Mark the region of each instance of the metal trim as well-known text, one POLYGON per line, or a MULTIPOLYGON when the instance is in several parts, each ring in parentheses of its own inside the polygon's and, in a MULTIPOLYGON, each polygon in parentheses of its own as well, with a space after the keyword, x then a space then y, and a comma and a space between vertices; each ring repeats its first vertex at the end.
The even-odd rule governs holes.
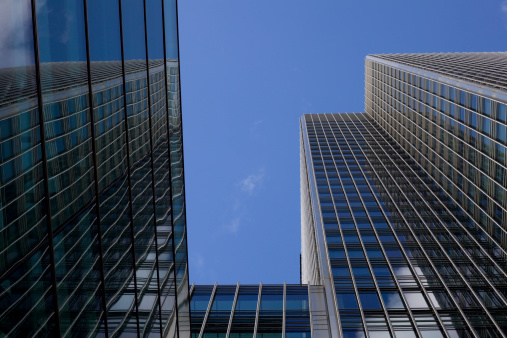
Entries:
POLYGON ((229 321, 227 330, 226 337, 224 338, 229 338, 232 325, 233 318, 234 316, 235 310, 237 303, 238 296, 239 294, 240 284, 238 281, 236 288, 235 294, 232 307, 229 321))
POLYGON ((253 338, 256 338, 257 336, 258 325, 259 319, 260 308, 262 291, 262 283, 261 281, 259 285, 258 298, 256 312, 256 314, 254 328, 253 338))
POLYGON ((286 328, 286 290, 287 286, 285 281, 284 280, 283 289, 283 308, 282 331, 282 338, 285 338, 286 328))
POLYGON ((215 282, 210 298, 204 319, 203 318, 203 323, 202 323, 200 332, 198 337, 200 338, 204 338, 203 337, 204 332, 208 317, 212 307, 214 300, 217 288, 217 282, 215 282))

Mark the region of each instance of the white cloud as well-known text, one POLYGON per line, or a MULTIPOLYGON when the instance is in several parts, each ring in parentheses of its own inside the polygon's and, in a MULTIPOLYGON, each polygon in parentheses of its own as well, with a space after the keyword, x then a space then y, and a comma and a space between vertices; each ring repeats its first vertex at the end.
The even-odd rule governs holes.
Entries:
POLYGON ((231 232, 236 233, 239 229, 241 221, 241 218, 239 217, 233 218, 232 221, 228 224, 224 227, 231 232))
POLYGON ((194 253, 190 258, 191 264, 199 268, 201 268, 203 267, 205 262, 204 261, 203 257, 199 254, 194 253))
POLYGON ((31 9, 28 1, 4 1, 0 3, 0 22, 2 22, 2 30, 0 30, 0 68, 4 68, 28 65, 34 62, 32 55, 33 51, 32 34, 33 36, 31 21, 31 9))
POLYGON ((258 120, 256 121, 255 121, 253 125, 256 126, 260 125, 263 121, 262 120, 258 120))
POLYGON ((262 169, 256 174, 252 174, 247 177, 239 182, 238 185, 240 186, 241 190, 250 194, 252 194, 257 185, 261 182, 264 176, 264 170, 262 169))

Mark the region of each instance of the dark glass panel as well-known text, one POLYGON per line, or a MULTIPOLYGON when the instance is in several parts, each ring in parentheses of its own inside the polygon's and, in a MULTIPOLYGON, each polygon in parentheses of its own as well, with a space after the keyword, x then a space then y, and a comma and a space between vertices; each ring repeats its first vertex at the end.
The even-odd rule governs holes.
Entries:
POLYGON ((121 53, 120 16, 118 1, 87 0, 90 49, 93 108, 97 167, 104 267, 105 289, 109 335, 124 334, 128 332, 137 332, 136 328, 128 327, 127 318, 136 312, 135 296, 136 292, 133 273, 133 260, 131 246, 131 226, 128 190, 126 137, 123 81, 121 53))
POLYGON ((283 310, 283 290, 282 286, 264 286, 262 292, 260 310, 283 310))
POLYGON ((28 257, 21 264, 4 276, 0 282, 0 332, 7 337, 29 337, 33 336, 48 337, 53 337, 58 335, 56 331, 54 313, 55 306, 51 282, 50 261, 47 242, 45 241, 42 249, 35 252, 28 257))
POLYGON ((15 263, 23 259, 47 234, 44 201, 44 194, 39 116, 35 70, 31 5, 29 1, 8 1, 3 4, 0 28, 5 38, 1 38, 0 73, 0 276, 15 263))
POLYGON ((211 294, 212 294, 213 286, 195 286, 190 302, 190 305, 192 309, 192 315, 191 328, 192 336, 198 336, 201 329, 202 325, 210 300, 211 294))
MULTIPOLYGON (((234 315, 231 327, 231 337, 236 337, 240 338, 249 334, 250 336, 253 334, 254 328, 258 296, 258 287, 254 286, 250 287, 246 287, 242 286, 238 295, 238 297, 234 315)), ((193 311, 192 313, 192 321, 193 319, 193 311)))
POLYGON ((148 89, 149 80, 146 65, 146 48, 145 37, 144 4, 142 0, 122 0, 122 22, 126 79, 126 89, 125 93, 127 101, 126 111, 130 149, 129 155, 131 168, 132 198, 135 243, 134 243, 136 266, 137 285, 139 304, 139 324, 143 330, 150 330, 160 327, 159 307, 160 303, 157 290, 158 284, 156 265, 157 260, 155 234, 155 214, 153 197, 152 165, 148 89))
POLYGON ((43 182, 42 153, 35 65, 31 2, 27 0, 3 1, 2 6, 0 53, 0 332, 7 336, 30 336, 34 335, 47 336, 55 335, 54 309, 55 309, 49 264, 45 194, 43 182))
MULTIPOLYGON (((164 59, 164 43, 163 36, 164 32, 163 21, 162 0, 146 0, 146 14, 149 19, 147 22, 148 46, 148 55, 150 60, 159 59, 164 59)), ((174 11, 174 4, 169 4, 169 8, 164 9, 169 12, 174 11)), ((166 24, 171 25, 172 22, 166 22, 166 24)))
POLYGON ((361 303, 363 309, 377 309, 381 308, 380 302, 376 293, 377 292, 359 292, 359 296, 361 303))
POLYGON ((202 290, 198 289, 194 290, 191 300, 190 304, 191 304, 192 311, 206 311, 209 304, 210 299, 212 291, 211 287, 210 289, 204 289, 202 290))
POLYGON ((305 287, 303 287, 296 289, 296 287, 287 286, 286 301, 286 310, 308 311, 308 289, 305 287))
POLYGON ((119 8, 119 1, 88 0, 87 2, 90 55, 90 62, 101 61, 121 61, 121 44, 119 8))
POLYGON ((165 26, 166 48, 166 55, 167 59, 178 59, 178 40, 177 13, 176 0, 164 0, 164 8, 165 26))
POLYGON ((99 253, 97 237, 97 217, 94 206, 87 208, 68 223, 59 233, 54 236, 55 264, 58 295, 58 302, 60 314, 60 324, 62 335, 69 334, 79 336, 96 334, 101 325, 102 317, 102 297, 100 281, 100 268, 98 259, 99 253))
POLYGON ((168 117, 164 61, 163 21, 162 0, 147 0, 146 7, 147 23, 150 91, 150 109, 153 151, 154 178, 155 182, 156 216, 159 267, 162 271, 169 270, 166 278, 160 280, 162 311, 161 319, 164 330, 174 330, 174 328, 166 328, 174 309, 168 306, 175 305, 175 290, 173 246, 173 240, 171 206, 169 144, 168 135, 168 117))
POLYGON ((54 233, 56 274, 58 289, 61 334, 86 335, 96 333, 102 317, 102 305, 100 289, 100 275, 98 261, 98 248, 96 210, 91 202, 95 194, 94 185, 93 162, 87 68, 86 59, 85 17, 83 1, 71 2, 60 0, 37 1, 38 8, 37 17, 41 64, 41 74, 44 108, 44 123, 46 142, 52 223, 54 233))
POLYGON ((125 60, 145 60, 146 58, 145 40, 144 21, 144 6, 142 0, 121 0, 122 10, 123 38, 125 60))
POLYGON ((205 327, 204 334, 206 336, 212 337, 224 335, 227 331, 229 321, 234 298, 235 294, 236 286, 218 286, 215 295, 205 327))
POLYGON ((69 2, 57 0, 40 2, 41 9, 38 13, 39 43, 40 49, 46 138, 50 187, 53 229, 59 227, 90 201, 93 195, 92 184, 93 178, 91 148, 89 107, 84 27, 84 9, 81 2, 69 2), (65 18, 62 26, 61 18, 65 18))
POLYGON ((358 307, 357 301, 354 292, 344 293, 341 292, 336 294, 337 299, 338 303, 338 307, 340 310, 343 309, 357 309, 358 307))

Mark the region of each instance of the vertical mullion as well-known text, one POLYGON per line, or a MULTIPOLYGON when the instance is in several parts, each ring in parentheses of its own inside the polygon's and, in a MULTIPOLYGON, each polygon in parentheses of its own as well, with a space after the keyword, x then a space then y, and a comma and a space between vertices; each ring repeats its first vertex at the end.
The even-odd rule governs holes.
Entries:
POLYGON ((204 334, 205 327, 206 325, 207 319, 211 310, 214 300, 217 288, 217 282, 215 282, 210 298, 206 312, 205 316, 202 323, 201 328, 199 335, 199 338, 202 338, 204 334))
POLYGON ((237 303, 238 296, 239 294, 240 284, 238 281, 236 288, 235 294, 232 307, 229 321, 227 330, 226 337, 224 338, 228 338, 230 337, 230 333, 235 310, 237 303))
MULTIPOLYGON (((313 316, 312 299, 311 301, 312 296, 311 292, 311 288, 310 284, 307 285, 308 299, 309 318, 310 320, 310 337, 315 336, 314 324, 313 320, 313 316)), ((328 318, 330 317, 328 316, 327 316, 328 318)))
MULTIPOLYGON (((150 156, 151 168, 152 190, 153 219, 155 244, 154 242, 155 249, 155 262, 157 277, 157 289, 159 313, 159 324, 161 332, 161 338, 162 336, 161 308, 160 295, 160 279, 159 274, 158 253, 157 226, 156 203, 154 163, 153 156, 153 134, 151 98, 151 85, 149 61, 148 48, 147 18, 146 15, 146 0, 143 0, 144 16, 145 45, 146 65, 147 76, 148 110, 149 135, 150 137, 150 156)), ((151 280, 147 282, 151 284, 151 280)))
POLYGON ((54 250, 53 235, 51 211, 49 187, 49 179, 47 163, 46 140, 45 135, 44 114, 42 92, 42 87, 40 63, 40 59, 38 39, 37 12, 36 0, 31 0, 33 34, 34 44, 34 51, 36 72, 37 94, 38 100, 39 122, 41 137, 41 147, 44 188, 45 192, 45 197, 46 219, 48 239, 48 248, 49 252, 51 276, 53 292, 55 312, 54 314, 55 326, 58 337, 61 337, 60 319, 58 301, 58 295, 56 277, 56 268, 54 250))
POLYGON ((124 117, 126 141, 127 159, 128 192, 129 196, 129 213, 131 224, 131 247, 133 264, 134 292, 137 331, 138 337, 140 334, 139 319, 138 302, 139 304, 138 296, 138 292, 136 270, 135 243, 134 218, 133 216, 132 193, 131 165, 130 156, 130 137, 127 112, 127 100, 126 95, 127 95, 125 67, 125 61, 123 37, 123 29, 122 6, 122 0, 118 0, 119 5, 121 45, 122 65, 123 87, 124 109, 124 117))
MULTIPOLYGON (((258 329, 259 316, 260 310, 261 301, 262 287, 262 283, 261 281, 259 285, 258 296, 258 300, 257 304, 255 321, 253 337, 256 338, 258 329)), ((199 338, 201 338, 200 336, 199 338)))
POLYGON ((98 180, 97 157, 96 145, 95 124, 94 114, 93 95, 92 87, 91 66, 89 38, 88 13, 87 0, 84 0, 85 30, 86 42, 87 64, 87 71, 88 81, 90 113, 91 131, 93 160, 94 182, 95 196, 97 219, 97 232, 99 250, 100 270, 100 276, 102 287, 101 286, 102 294, 102 302, 103 310, 102 315, 104 319, 105 334, 106 338, 109 337, 107 315, 107 310, 105 286, 104 266, 103 255, 101 219, 98 180))
POLYGON ((286 323, 286 291, 287 287, 286 282, 284 282, 283 287, 283 320, 282 325, 283 323, 282 330, 282 338, 285 338, 286 328, 285 329, 286 323))

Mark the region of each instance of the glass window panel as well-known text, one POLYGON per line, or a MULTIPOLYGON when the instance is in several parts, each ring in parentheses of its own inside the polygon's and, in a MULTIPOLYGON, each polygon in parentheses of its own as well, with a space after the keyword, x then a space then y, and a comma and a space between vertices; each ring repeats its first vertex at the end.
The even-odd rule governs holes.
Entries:
POLYGON ((262 292, 261 303, 261 310, 283 310, 283 290, 280 290, 280 293, 272 293, 272 291, 265 291, 264 288, 262 292))
POLYGON ((240 292, 239 292, 236 306, 235 311, 255 311, 257 308, 258 294, 258 290, 244 289, 246 288, 240 287, 240 292))
POLYGON ((289 310, 308 310, 308 289, 304 289, 298 293, 294 293, 289 286, 287 286, 286 301, 286 309, 289 310))
POLYGON ((177 21, 176 4, 176 0, 164 0, 165 31, 166 45, 166 57, 169 59, 178 59, 178 38, 177 31, 178 33, 177 21))
POLYGON ((357 301, 354 293, 353 292, 347 293, 340 293, 340 292, 336 294, 338 303, 338 308, 341 309, 357 309, 358 307, 357 301))
POLYGON ((222 290, 217 290, 215 297, 212 304, 212 311, 230 311, 232 308, 234 297, 234 291, 222 290))
POLYGON ((361 291, 360 293, 359 291, 359 296, 363 309, 376 309, 381 308, 381 305, 376 292, 369 292, 361 291))
POLYGON ((193 311, 206 311, 210 300, 210 298, 212 291, 211 289, 207 290, 198 290, 194 291, 194 293, 191 299, 191 307, 193 311))
POLYGON ((398 292, 394 291, 382 291, 382 296, 385 306, 389 309, 401 309, 405 308, 403 304, 402 300, 398 292))
POLYGON ((421 292, 405 292, 404 295, 408 303, 408 305, 411 309, 414 308, 428 308, 428 305, 421 292))

